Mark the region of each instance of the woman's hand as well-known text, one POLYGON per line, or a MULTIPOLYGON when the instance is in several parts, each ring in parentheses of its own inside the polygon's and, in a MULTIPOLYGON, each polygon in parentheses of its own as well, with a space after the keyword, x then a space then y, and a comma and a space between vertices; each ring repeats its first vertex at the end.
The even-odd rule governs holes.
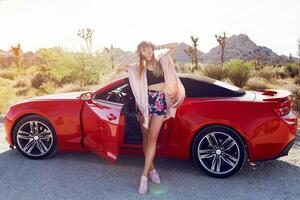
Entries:
POLYGON ((178 94, 176 92, 172 92, 174 93, 169 94, 169 96, 173 104, 176 100, 177 98, 177 96, 178 94))
POLYGON ((168 56, 174 57, 178 44, 179 43, 166 43, 168 44, 159 45, 160 49, 168 48, 169 50, 164 54, 166 55, 170 55, 168 56))

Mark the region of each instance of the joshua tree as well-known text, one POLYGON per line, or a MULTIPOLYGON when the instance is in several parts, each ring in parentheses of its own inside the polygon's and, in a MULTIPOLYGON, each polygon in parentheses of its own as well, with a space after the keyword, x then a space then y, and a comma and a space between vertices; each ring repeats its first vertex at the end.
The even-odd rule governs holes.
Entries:
POLYGON ((293 63, 293 60, 292 55, 293 54, 289 53, 289 63, 293 63))
MULTIPOLYGON (((88 54, 84 53, 82 55, 80 62, 82 62, 82 63, 79 67, 78 74, 81 89, 83 89, 91 81, 93 74, 93 64, 92 43, 92 38, 94 30, 89 28, 86 28, 86 30, 82 29, 78 30, 77 36, 84 40, 85 45, 86 49, 88 52, 88 54)), ((85 51, 85 49, 80 43, 82 51, 86 52, 85 51)))
POLYGON ((192 39, 193 46, 190 46, 186 49, 184 49, 184 52, 191 58, 192 62, 192 63, 194 66, 192 70, 196 69, 194 68, 198 69, 199 65, 198 64, 198 59, 197 50, 198 52, 197 48, 198 44, 197 45, 198 41, 198 38, 196 38, 192 36, 191 37, 191 41, 192 39))
POLYGON ((18 69, 19 69, 19 68, 21 64, 21 54, 22 52, 20 43, 18 43, 16 47, 12 46, 11 45, 11 50, 13 54, 15 59, 15 63, 18 69))
MULTIPOLYGON (((82 29, 78 30, 77 36, 78 36, 84 40, 86 47, 86 48, 90 54, 91 56, 92 54, 92 50, 91 52, 92 46, 92 38, 94 31, 93 29, 87 28, 85 29, 87 30, 82 29)), ((81 48, 83 49, 82 45, 81 48)))
POLYGON ((114 49, 112 43, 110 49, 106 47, 103 49, 110 54, 111 61, 112 69, 114 69, 114 58, 113 53, 114 49))
POLYGON ((215 35, 215 39, 216 38, 218 43, 220 44, 221 48, 221 65, 223 69, 224 58, 225 42, 226 37, 226 33, 224 31, 223 36, 219 35, 215 35))

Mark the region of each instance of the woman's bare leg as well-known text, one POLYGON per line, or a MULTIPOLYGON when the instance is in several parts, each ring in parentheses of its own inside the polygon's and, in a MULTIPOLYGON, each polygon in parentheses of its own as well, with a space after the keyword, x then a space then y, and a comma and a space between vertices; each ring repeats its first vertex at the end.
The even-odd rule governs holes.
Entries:
POLYGON ((144 176, 148 176, 149 171, 155 155, 156 149, 156 144, 158 136, 159 133, 164 120, 164 116, 163 115, 161 116, 152 116, 151 121, 150 125, 149 123, 148 138, 148 144, 145 158, 145 162, 143 174, 144 176))
MULTIPOLYGON (((143 136, 143 151, 145 156, 146 156, 148 141, 148 130, 150 129, 147 129, 142 125, 144 121, 144 119, 143 115, 138 115, 139 120, 141 129, 143 136)), ((150 171, 154 169, 154 166, 153 161, 150 166, 150 171)), ((152 114, 149 114, 149 125, 150 123, 152 114)))

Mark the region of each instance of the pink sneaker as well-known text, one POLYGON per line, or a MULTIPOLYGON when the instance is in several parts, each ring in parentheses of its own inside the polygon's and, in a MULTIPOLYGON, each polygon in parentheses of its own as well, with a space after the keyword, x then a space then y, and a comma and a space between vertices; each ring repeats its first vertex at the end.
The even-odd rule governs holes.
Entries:
POLYGON ((148 178, 146 176, 142 175, 141 178, 140 185, 138 191, 139 194, 145 194, 147 191, 147 182, 148 178))
POLYGON ((156 184, 160 184, 161 183, 159 175, 155 169, 151 170, 153 171, 150 171, 149 175, 152 182, 154 182, 156 184))

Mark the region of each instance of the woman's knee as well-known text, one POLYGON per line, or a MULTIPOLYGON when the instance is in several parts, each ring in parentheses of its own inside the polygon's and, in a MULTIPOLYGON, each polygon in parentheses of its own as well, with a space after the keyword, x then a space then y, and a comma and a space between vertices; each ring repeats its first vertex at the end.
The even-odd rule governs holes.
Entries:
POLYGON ((158 137, 158 134, 153 132, 154 131, 149 131, 147 139, 148 141, 148 145, 155 145, 158 137))

